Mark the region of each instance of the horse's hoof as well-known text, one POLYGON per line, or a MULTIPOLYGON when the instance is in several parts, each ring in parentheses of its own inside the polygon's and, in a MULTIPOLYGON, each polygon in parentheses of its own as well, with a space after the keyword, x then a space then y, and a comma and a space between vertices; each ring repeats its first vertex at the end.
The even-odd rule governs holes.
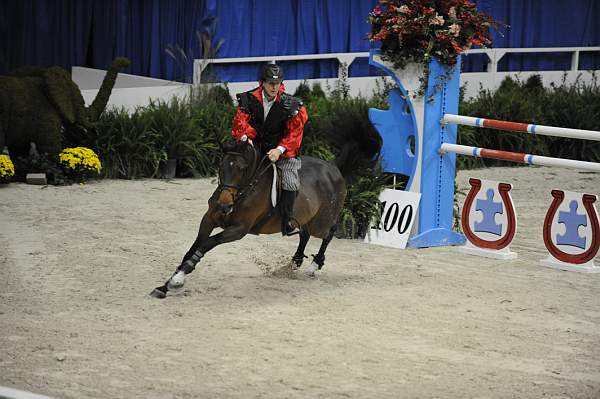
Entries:
POLYGON ((305 272, 307 276, 312 277, 316 277, 316 273, 319 269, 319 266, 314 262, 312 262, 305 272))
POLYGON ((184 285, 183 283, 181 284, 172 284, 170 281, 167 285, 168 290, 171 291, 177 291, 181 289, 184 285))
POLYGON ((170 278, 167 284, 168 291, 169 290, 177 290, 181 289, 184 285, 185 281, 185 273, 182 271, 178 271, 170 278))
POLYGON ((298 270, 302 265, 304 258, 308 258, 307 256, 303 255, 294 255, 292 258, 292 269, 294 270, 298 270))
POLYGON ((149 295, 152 297, 160 299, 164 299, 166 296, 166 292, 158 288, 155 288, 149 295))

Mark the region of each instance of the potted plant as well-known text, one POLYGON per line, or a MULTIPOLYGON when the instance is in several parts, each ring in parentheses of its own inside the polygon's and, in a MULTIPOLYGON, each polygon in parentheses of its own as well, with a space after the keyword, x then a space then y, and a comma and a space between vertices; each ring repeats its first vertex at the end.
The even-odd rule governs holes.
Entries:
POLYGON ((453 230, 453 202, 454 188, 445 183, 453 181, 455 173, 455 154, 441 156, 439 150, 440 142, 455 143, 457 132, 455 126, 444 127, 440 123, 443 114, 458 114, 460 71, 460 55, 472 46, 485 46, 491 43, 489 30, 498 24, 489 16, 478 11, 470 0, 381 0, 367 17, 373 28, 369 35, 370 41, 381 45, 379 50, 372 50, 369 61, 371 65, 380 68, 394 80, 398 87, 390 92, 389 111, 370 110, 370 119, 383 137, 382 162, 387 170, 409 176, 406 190, 420 195, 418 217, 408 242, 409 247, 428 247, 442 245, 457 245, 464 242, 464 237, 453 230))
POLYGON ((63 169, 66 176, 71 181, 82 183, 92 178, 99 176, 101 169, 101 163, 98 157, 94 151, 85 147, 76 147, 63 149, 59 155, 59 163, 63 169))
POLYGON ((193 144, 196 132, 191 113, 191 108, 187 99, 180 99, 175 97, 168 101, 162 101, 152 102, 141 111, 140 118, 147 119, 150 127, 153 131, 157 132, 158 138, 157 146, 163 150, 165 158, 161 163, 161 177, 169 179, 176 176, 178 163, 185 159, 190 148, 193 144))
POLYGON ((11 179, 15 174, 15 170, 14 165, 9 156, 6 147, 4 153, 0 153, 0 184, 4 184, 9 183, 11 179))
POLYGON ((448 75, 452 73, 459 57, 464 51, 474 46, 486 46, 491 43, 490 28, 497 27, 498 23, 490 16, 477 10, 475 4, 468 0, 380 0, 368 17, 368 21, 373 27, 368 36, 371 43, 381 43, 380 54, 382 60, 389 63, 395 69, 412 69, 419 74, 420 85, 416 95, 424 95, 427 87, 430 63, 434 60, 447 67, 448 75))

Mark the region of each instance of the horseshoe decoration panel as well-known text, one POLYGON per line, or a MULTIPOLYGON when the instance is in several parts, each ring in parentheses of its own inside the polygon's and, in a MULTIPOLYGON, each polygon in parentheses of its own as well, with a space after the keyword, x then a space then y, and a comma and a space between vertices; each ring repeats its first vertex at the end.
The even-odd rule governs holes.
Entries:
POLYGON ((598 214, 594 204, 598 200, 595 195, 558 190, 552 190, 551 194, 553 198, 545 217, 543 228, 543 239, 550 256, 542 261, 543 265, 563 270, 590 272, 600 272, 600 267, 594 266, 594 258, 598 252, 600 245, 600 228, 598 214))
POLYGON ((482 256, 506 259, 515 258, 516 254, 510 251, 509 246, 517 232, 517 218, 510 192, 512 188, 510 184, 471 178, 469 181, 471 188, 464 203, 461 222, 463 231, 468 241, 461 251, 482 256))

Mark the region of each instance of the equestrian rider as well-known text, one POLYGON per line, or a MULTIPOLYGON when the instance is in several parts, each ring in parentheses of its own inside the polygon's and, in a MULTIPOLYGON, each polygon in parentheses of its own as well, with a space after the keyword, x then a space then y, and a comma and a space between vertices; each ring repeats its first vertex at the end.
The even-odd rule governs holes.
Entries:
POLYGON ((258 88, 237 95, 238 105, 233 122, 232 135, 234 139, 244 141, 248 140, 258 148, 262 156, 267 155, 272 162, 276 162, 281 171, 282 183, 282 191, 280 201, 280 209, 282 221, 282 235, 288 235, 296 234, 299 230, 297 223, 291 223, 294 204, 300 185, 298 172, 301 166, 301 161, 298 155, 302 140, 304 127, 308 119, 308 114, 301 100, 286 93, 283 82, 283 70, 281 66, 273 64, 264 64, 261 69, 258 88))

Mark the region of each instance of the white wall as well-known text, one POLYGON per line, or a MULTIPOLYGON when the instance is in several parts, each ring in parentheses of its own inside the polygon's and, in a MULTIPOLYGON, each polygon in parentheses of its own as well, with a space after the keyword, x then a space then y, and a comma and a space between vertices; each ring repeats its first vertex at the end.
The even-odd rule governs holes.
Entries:
MULTIPOLYGON (((137 107, 148 105, 150 101, 164 100, 167 101, 174 97, 184 98, 189 95, 192 85, 183 83, 145 77, 141 76, 119 73, 110 97, 107 108, 124 108, 131 112, 137 107)), ((86 106, 88 106, 92 103, 98 92, 106 71, 82 67, 72 67, 72 78, 81 90, 86 106)))
MULTIPOLYGON (((185 98, 190 92, 192 85, 182 83, 127 74, 119 74, 107 107, 123 107, 132 112, 137 106, 145 106, 152 100, 168 100, 173 97, 185 98)), ((495 90, 506 76, 510 76, 525 80, 530 76, 536 74, 540 75, 545 86, 549 86, 553 82, 558 85, 564 80, 570 84, 577 79, 583 82, 590 83, 594 80, 594 72, 598 76, 600 71, 527 71, 529 72, 461 73, 461 85, 466 87, 465 98, 476 96, 481 86, 486 89, 495 90)), ((82 91, 86 105, 90 105, 97 93, 106 71, 80 67, 72 67, 72 78, 82 91)), ((359 77, 348 79, 350 96, 359 96, 370 97, 377 88, 377 85, 382 86, 383 79, 392 82, 390 77, 359 77)), ((294 93, 297 87, 303 82, 307 82, 311 87, 313 83, 320 83, 323 90, 336 88, 337 79, 312 79, 310 80, 291 80, 285 81, 287 92, 294 93)), ((237 93, 249 90, 257 86, 257 82, 235 82, 226 84, 233 99, 237 93)))
MULTIPOLYGON (((191 85, 175 85, 171 86, 140 87, 134 88, 123 88, 113 89, 107 105, 107 109, 115 107, 118 108, 124 108, 131 113, 135 108, 145 106, 149 104, 151 100, 154 101, 160 100, 169 101, 172 97, 177 97, 182 99, 188 96, 190 92, 191 85)), ((82 95, 87 106, 91 105, 98 92, 97 88, 88 90, 82 90, 82 95)))

